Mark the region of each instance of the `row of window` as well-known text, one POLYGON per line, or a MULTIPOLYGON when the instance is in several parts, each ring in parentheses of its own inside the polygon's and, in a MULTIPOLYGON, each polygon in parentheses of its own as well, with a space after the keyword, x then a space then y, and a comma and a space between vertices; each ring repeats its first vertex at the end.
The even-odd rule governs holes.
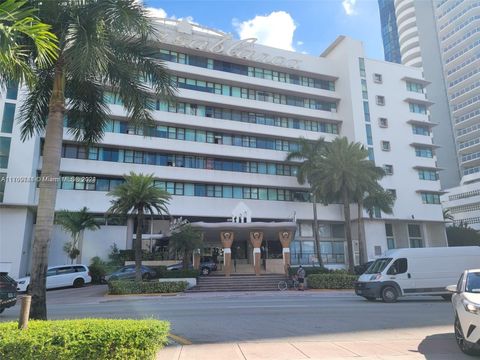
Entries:
POLYGON ((450 207, 449 209, 452 214, 456 213, 467 212, 475 211, 480 210, 480 204, 479 202, 471 204, 458 206, 450 207))
POLYGON ((287 73, 249 66, 193 55, 162 49, 161 49, 157 57, 163 60, 178 63, 238 74, 253 77, 271 80, 281 82, 322 89, 334 91, 335 87, 334 81, 319 79, 287 73))
MULTIPOLYGON (((215 185, 191 183, 174 182, 155 180, 155 186, 168 192, 173 195, 225 198, 247 199, 281 201, 309 202, 310 198, 309 192, 275 188, 266 188, 250 186, 215 185)), ((124 179, 104 178, 97 177, 92 181, 85 181, 84 177, 66 176, 61 175, 62 181, 57 182, 57 188, 65 190, 80 190, 103 191, 110 191, 124 182, 124 179)))
MULTIPOLYGON (((359 58, 359 68, 361 79, 362 95, 363 101, 363 105, 364 119, 367 124, 365 125, 367 142, 368 157, 370 161, 375 161, 375 156, 373 146, 373 139, 371 125, 367 123, 371 122, 370 113, 368 98, 368 91, 366 78, 365 63, 364 58, 359 58)), ((374 82, 378 83, 382 83, 382 78, 381 74, 374 74, 373 76, 374 82)))
POLYGON ((459 104, 457 104, 453 106, 453 110, 455 111, 480 101, 480 95, 476 95, 465 101, 459 104))
MULTIPOLYGON (((469 72, 449 82, 449 87, 452 87, 474 76, 480 72, 480 68, 476 67, 469 72)), ((480 44, 480 39, 479 42, 480 44)))
MULTIPOLYGON (((478 27, 466 33, 459 39, 455 41, 448 46, 443 49, 445 53, 464 41, 469 38, 480 32, 480 27, 478 27)), ((478 41, 474 41, 476 42, 471 43, 468 47, 464 48, 460 51, 449 57, 445 62, 448 63, 452 61, 465 53, 475 47, 479 45, 478 41)))
POLYGON ((172 76, 172 81, 180 88, 212 93, 227 96, 267 102, 307 108, 326 111, 336 112, 337 106, 336 102, 325 101, 309 98, 304 98, 296 96, 280 94, 267 91, 246 88, 211 82, 189 78, 180 77, 176 76, 172 76))
POLYGON ((424 93, 424 88, 422 84, 416 83, 410 81, 406 81, 406 85, 407 91, 415 92, 420 93, 424 93))
MULTIPOLYGON (((319 132, 338 134, 338 125, 325 122, 306 120, 288 117, 284 117, 265 113, 261 113, 241 111, 202 105, 198 104, 179 102, 170 102, 158 100, 157 101, 151 100, 151 109, 176 113, 228 120, 244 122, 263 125, 273 126, 319 132)), ((116 103, 121 105, 120 99, 110 92, 105 92, 104 97, 107 103, 114 104, 116 103)))
POLYGON ((480 190, 474 190, 472 191, 466 192, 454 195, 451 195, 447 198, 449 198, 449 201, 461 199, 467 198, 480 195, 480 190))
MULTIPOLYGON (((453 68, 451 70, 447 71, 447 76, 449 76, 454 73, 463 69, 468 65, 476 61, 480 58, 480 54, 478 51, 475 55, 467 59, 453 68)), ((458 96, 458 91, 453 97, 451 98, 458 96)))
POLYGON ((425 147, 415 147, 415 152, 417 157, 433 158, 434 153, 432 149, 433 148, 425 147))
POLYGON ((438 172, 433 170, 429 170, 422 169, 418 170, 419 179, 421 180, 425 180, 436 181, 439 179, 438 172))
POLYGON ((460 4, 462 4, 464 0, 457 0, 457 1, 452 3, 449 7, 445 9, 438 15, 438 19, 440 19, 442 18, 448 13, 454 9, 460 4))
POLYGON ((463 175, 468 175, 480 172, 480 167, 476 166, 478 167, 467 168, 463 170, 463 175))
POLYGON ((409 103, 409 106, 410 112, 415 113, 423 114, 427 114, 427 106, 423 104, 415 103, 409 103))
POLYGON ((469 18, 458 25, 449 32, 443 36, 442 36, 441 40, 443 41, 447 39, 456 33, 463 28, 472 24, 474 20, 480 19, 480 15, 476 15, 469 17, 469 18))
POLYGON ((424 192, 421 193, 422 201, 425 204, 440 204, 440 196, 439 194, 424 192))
POLYGON ((470 119, 470 118, 475 117, 479 115, 480 115, 480 109, 476 109, 472 111, 459 117, 455 117, 455 122, 456 124, 470 119))
POLYGON ((127 122, 116 120, 110 120, 107 124, 105 131, 110 132, 155 137, 198 142, 236 146, 267 149, 281 151, 294 151, 298 150, 298 144, 292 141, 242 135, 237 135, 185 128, 180 128, 169 126, 159 125, 153 128, 134 128, 127 122))
POLYGON ((459 143, 459 149, 463 149, 480 143, 480 138, 473 138, 475 139, 471 139, 471 140, 459 143))
POLYGON ((418 125, 414 125, 416 124, 412 125, 412 129, 413 133, 417 135, 421 135, 430 136, 430 129, 428 126, 418 125))
MULTIPOLYGON (((418 248, 423 247, 423 239, 420 225, 416 224, 408 224, 407 226, 408 232, 409 244, 411 248, 418 248)), ((393 225, 389 223, 385 223, 385 228, 387 243, 387 249, 393 249, 396 247, 395 242, 395 238, 393 229, 393 225)), ((378 255, 381 255, 381 251, 380 251, 378 255)), ((401 260, 403 259, 398 259, 401 260)))
POLYGON ((480 152, 474 152, 476 153, 465 154, 467 155, 462 155, 462 162, 470 161, 476 159, 480 158, 480 152))
POLYGON ((449 21, 444 24, 440 26, 440 30, 442 30, 446 27, 468 12, 472 9, 476 7, 480 7, 480 2, 474 2, 471 4, 459 13, 457 14, 453 17, 449 19, 449 21))
POLYGON ((62 157, 69 158, 95 160, 153 165, 215 170, 256 173, 273 175, 296 176, 297 170, 297 166, 267 162, 251 161, 230 160, 199 156, 172 154, 163 153, 101 147, 93 147, 87 148, 81 145, 64 144, 62 148, 62 157))
POLYGON ((480 123, 477 123, 473 125, 462 129, 457 130, 457 136, 461 136, 475 131, 480 129, 480 123))

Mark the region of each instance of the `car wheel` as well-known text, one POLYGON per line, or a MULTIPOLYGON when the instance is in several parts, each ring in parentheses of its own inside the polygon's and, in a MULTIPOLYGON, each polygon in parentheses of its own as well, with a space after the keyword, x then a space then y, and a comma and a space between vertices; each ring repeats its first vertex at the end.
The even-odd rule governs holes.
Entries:
POLYGON ((397 301, 398 295, 396 289, 392 286, 387 286, 382 289, 381 297, 382 295, 382 300, 386 303, 393 303, 397 301))
POLYGON ((206 267, 203 267, 201 271, 202 275, 209 275, 210 271, 210 269, 206 267))
POLYGON ((450 294, 444 294, 446 295, 441 295, 442 298, 446 301, 451 301, 452 297, 452 295, 450 294))
POLYGON ((365 296, 364 297, 365 299, 369 301, 376 301, 376 298, 375 297, 365 296))
POLYGON ((75 279, 73 283, 73 287, 78 288, 83 286, 85 282, 84 279, 80 278, 76 278, 78 279, 75 279))
POLYGON ((277 286, 280 291, 282 291, 287 290, 288 286, 287 282, 283 280, 279 281, 279 282, 277 286))
POLYGON ((456 341, 458 346, 462 352, 468 355, 479 355, 480 353, 480 348, 474 343, 468 342, 470 341, 465 340, 461 326, 461 325, 457 315, 455 319, 454 329, 456 341))

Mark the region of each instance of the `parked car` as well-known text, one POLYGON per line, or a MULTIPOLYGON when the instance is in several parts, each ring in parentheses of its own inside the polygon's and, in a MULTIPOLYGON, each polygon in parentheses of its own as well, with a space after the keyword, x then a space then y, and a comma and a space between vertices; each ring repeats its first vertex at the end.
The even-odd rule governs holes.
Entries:
POLYGON ((454 324, 454 329, 456 341, 461 351, 469 355, 480 355, 480 346, 478 342, 480 341, 480 269, 466 271, 461 275, 457 285, 451 285, 446 288, 453 293, 452 302, 455 317, 454 324))
MULTIPOLYGON (((217 264, 209 257, 204 257, 202 258, 201 259, 200 266, 201 274, 204 275, 209 275, 211 271, 216 271, 217 269, 217 264)), ((181 263, 174 264, 167 267, 167 271, 175 271, 182 270, 183 268, 183 262, 179 262, 181 263)), ((189 269, 193 269, 193 265, 189 263, 189 269)))
MULTIPOLYGON (((46 280, 46 288, 49 289, 72 286, 77 288, 89 283, 92 281, 88 267, 85 265, 77 264, 75 265, 68 265, 52 266, 47 269, 46 280)), ((17 290, 23 292, 28 292, 30 288, 30 276, 17 279, 17 290)))
MULTIPOLYGON (((135 265, 128 265, 119 269, 110 275, 105 278, 108 280, 135 280, 135 265)), ((148 280, 156 277, 156 271, 146 266, 141 265, 142 279, 144 280, 148 280)))
POLYGON ((480 246, 466 246, 464 247, 442 247, 420 248, 410 248, 390 250, 386 252, 384 257, 377 259, 355 283, 355 293, 371 301, 381 298, 385 302, 396 302, 399 296, 422 295, 438 295, 449 301, 451 294, 446 290, 446 286, 456 282, 458 275, 468 268, 477 267, 480 262, 480 246))
POLYGON ((0 273, 0 314, 7 308, 11 307, 15 305, 17 300, 17 288, 16 290, 17 285, 15 281, 10 277, 9 277, 7 273, 0 273))
POLYGON ((374 261, 369 261, 363 264, 359 265, 358 265, 354 267, 354 271, 356 275, 360 275, 364 274, 367 269, 372 265, 374 261))

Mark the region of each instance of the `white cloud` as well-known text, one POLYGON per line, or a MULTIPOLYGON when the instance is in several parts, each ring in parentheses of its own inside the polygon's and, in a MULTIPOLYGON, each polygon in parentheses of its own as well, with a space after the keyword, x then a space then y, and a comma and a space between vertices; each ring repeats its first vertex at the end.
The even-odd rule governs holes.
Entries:
POLYGON ((147 12, 148 16, 152 17, 161 18, 167 18, 167 14, 166 11, 161 8, 146 7, 145 9, 147 12))
POLYGON ((296 42, 297 46, 301 46, 305 43, 302 41, 298 41, 296 42))
POLYGON ((294 32, 296 28, 295 22, 294 21, 290 14, 284 11, 278 11, 264 16, 257 15, 255 18, 241 22, 237 19, 233 19, 232 23, 239 35, 241 39, 250 38, 258 38, 257 43, 277 48, 294 51, 294 49, 292 45, 294 32))
POLYGON ((356 0, 343 0, 342 3, 345 12, 347 16, 355 15, 356 13, 355 9, 356 1, 356 0))

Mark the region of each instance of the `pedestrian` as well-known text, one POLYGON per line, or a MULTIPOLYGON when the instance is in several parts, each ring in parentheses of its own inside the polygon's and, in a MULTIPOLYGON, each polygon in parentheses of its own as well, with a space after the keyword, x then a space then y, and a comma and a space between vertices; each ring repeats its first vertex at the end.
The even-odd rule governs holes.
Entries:
POLYGON ((300 265, 296 273, 299 285, 299 291, 304 291, 304 281, 306 273, 305 270, 302 265, 300 265))

